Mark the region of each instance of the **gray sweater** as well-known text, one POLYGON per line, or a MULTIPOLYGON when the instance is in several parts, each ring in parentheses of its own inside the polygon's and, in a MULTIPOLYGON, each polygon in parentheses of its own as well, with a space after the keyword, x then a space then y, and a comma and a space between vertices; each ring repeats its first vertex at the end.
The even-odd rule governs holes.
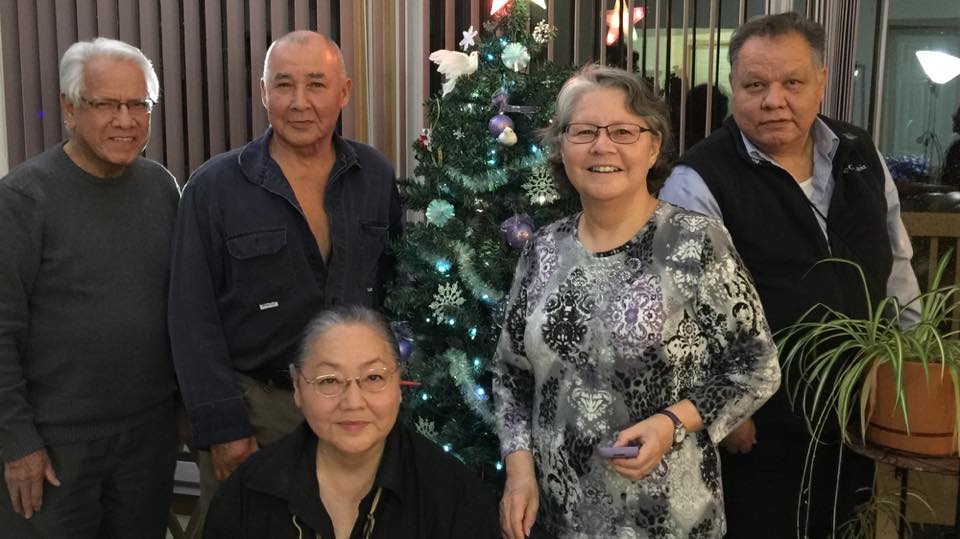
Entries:
POLYGON ((170 403, 176 389, 165 322, 170 240, 178 201, 177 185, 166 168, 140 157, 118 178, 103 179, 91 176, 75 165, 59 144, 13 169, 0 183, 0 460, 11 461, 46 445, 106 437, 148 420, 170 403))

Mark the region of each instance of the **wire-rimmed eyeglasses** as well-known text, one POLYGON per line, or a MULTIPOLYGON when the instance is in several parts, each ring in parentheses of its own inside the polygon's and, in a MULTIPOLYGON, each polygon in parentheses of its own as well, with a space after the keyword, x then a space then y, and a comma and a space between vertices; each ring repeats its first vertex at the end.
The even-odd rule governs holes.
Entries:
POLYGON ((653 129, 635 124, 625 123, 617 123, 600 126, 591 124, 581 123, 572 123, 566 125, 563 132, 567 141, 576 144, 586 144, 595 141, 598 137, 601 130, 605 130, 609 139, 613 142, 619 144, 631 144, 637 141, 642 134, 648 132, 653 132, 653 129))
POLYGON ((131 115, 144 115, 149 114, 153 109, 156 103, 151 99, 147 98, 123 101, 112 99, 91 99, 81 96, 80 100, 90 108, 100 113, 119 115, 123 106, 125 106, 131 115))
POLYGON ((337 373, 326 374, 318 376, 312 379, 307 379, 301 371, 300 375, 307 384, 311 386, 318 395, 333 398, 344 394, 351 382, 355 381, 361 391, 373 393, 383 391, 387 386, 389 381, 397 371, 398 367, 389 368, 385 367, 371 369, 361 376, 349 378, 337 373))

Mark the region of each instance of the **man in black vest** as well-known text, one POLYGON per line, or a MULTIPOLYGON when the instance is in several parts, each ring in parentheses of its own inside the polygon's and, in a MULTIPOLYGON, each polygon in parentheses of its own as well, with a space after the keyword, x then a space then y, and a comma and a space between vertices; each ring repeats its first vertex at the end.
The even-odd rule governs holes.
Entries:
MULTIPOLYGON (((659 195, 664 200, 722 219, 755 282, 772 330, 777 331, 797 321, 811 306, 821 303, 855 316, 864 314, 867 305, 859 275, 850 266, 814 263, 830 256, 853 260, 863 268, 872 300, 895 294, 903 304, 920 294, 910 262, 912 250, 900 216, 898 195, 889 173, 867 133, 854 126, 818 115, 828 72, 823 62, 824 28, 792 12, 752 19, 736 31, 729 45, 733 114, 722 127, 684 154, 659 195)), ((811 490, 801 498, 801 481, 810 437, 800 414, 790 410, 784 386, 768 403, 721 442, 728 539, 766 537, 825 537, 852 514, 855 503, 864 498, 872 484, 873 463, 833 443, 818 448, 811 490), (837 464, 842 458, 841 475, 837 481, 837 464), (832 520, 836 492, 837 520, 832 520)), ((917 310, 907 312, 907 324, 916 319, 917 310)))

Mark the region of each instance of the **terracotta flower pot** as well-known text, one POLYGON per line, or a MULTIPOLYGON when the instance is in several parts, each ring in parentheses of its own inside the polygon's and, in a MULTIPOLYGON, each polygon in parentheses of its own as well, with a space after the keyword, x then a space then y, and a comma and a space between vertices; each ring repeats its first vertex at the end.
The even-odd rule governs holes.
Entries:
POLYGON ((930 364, 929 369, 929 385, 924 376, 922 363, 906 362, 904 366, 903 380, 908 408, 909 435, 903 419, 903 412, 900 404, 895 405, 896 395, 892 368, 887 362, 877 369, 873 408, 866 434, 867 440, 875 444, 907 452, 931 456, 945 456, 956 455, 958 451, 957 440, 954 427, 956 419, 955 391, 952 379, 948 371, 944 371, 942 377, 939 365, 930 364))

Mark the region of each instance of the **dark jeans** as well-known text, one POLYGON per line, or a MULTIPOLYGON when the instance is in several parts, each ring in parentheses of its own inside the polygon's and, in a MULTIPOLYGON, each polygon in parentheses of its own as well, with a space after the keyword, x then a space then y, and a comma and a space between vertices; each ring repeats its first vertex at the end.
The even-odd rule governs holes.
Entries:
POLYGON ((819 445, 815 455, 812 485, 801 510, 798 536, 798 510, 804 466, 810 438, 805 430, 757 425, 757 445, 749 454, 733 456, 721 448, 723 490, 728 532, 726 539, 755 539, 759 537, 786 539, 807 537, 817 539, 830 537, 835 529, 833 515, 836 497, 836 524, 837 528, 853 516, 856 505, 869 499, 875 468, 874 462, 847 449, 842 449, 842 465, 838 480, 837 466, 841 456, 840 444, 819 445))
POLYGON ((60 488, 44 483, 42 509, 28 520, 13 512, 6 484, 0 476, 0 536, 21 539, 164 539, 171 501, 177 448, 177 438, 175 408, 171 402, 160 418, 107 438, 46 447, 54 469, 61 483, 60 488))

